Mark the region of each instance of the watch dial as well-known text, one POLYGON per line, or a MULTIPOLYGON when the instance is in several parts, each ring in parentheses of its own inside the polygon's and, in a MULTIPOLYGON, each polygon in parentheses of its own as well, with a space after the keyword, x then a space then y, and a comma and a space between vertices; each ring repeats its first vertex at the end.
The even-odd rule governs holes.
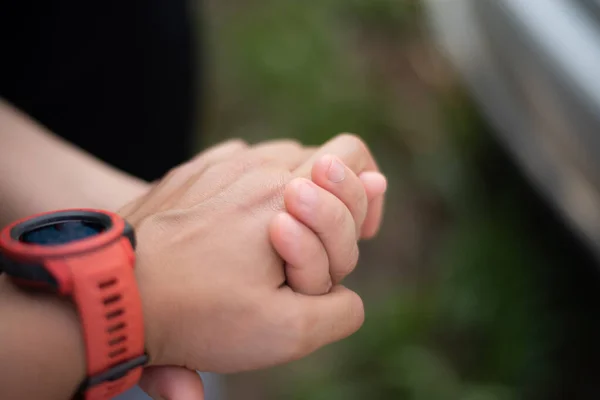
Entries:
POLYGON ((102 232, 105 228, 100 224, 81 221, 64 221, 40 227, 22 234, 19 239, 21 242, 33 244, 50 246, 55 245, 62 245, 94 236, 102 232))

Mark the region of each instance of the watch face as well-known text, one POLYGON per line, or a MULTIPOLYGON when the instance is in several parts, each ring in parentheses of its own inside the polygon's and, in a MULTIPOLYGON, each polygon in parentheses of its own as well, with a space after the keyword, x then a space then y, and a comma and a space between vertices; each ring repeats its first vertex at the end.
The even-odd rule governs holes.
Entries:
POLYGON ((105 226, 99 223, 84 221, 59 221, 38 227, 22 233, 19 238, 19 241, 26 243, 40 245, 50 246, 67 244, 76 241, 84 239, 97 235, 105 230, 105 226))

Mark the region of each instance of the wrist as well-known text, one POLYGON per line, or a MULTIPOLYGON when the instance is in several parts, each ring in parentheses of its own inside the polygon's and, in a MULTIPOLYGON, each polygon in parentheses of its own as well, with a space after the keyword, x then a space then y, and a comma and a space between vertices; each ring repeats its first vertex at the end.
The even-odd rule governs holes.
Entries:
MULTIPOLYGON (((80 390, 93 398, 109 398, 134 385, 142 373, 140 366, 145 365, 144 311, 152 310, 151 305, 144 310, 133 267, 134 256, 130 244, 135 246, 135 238, 130 226, 116 215, 105 211, 76 209, 42 214, 10 224, 0 232, 0 247, 6 275, 15 278, 12 282, 4 279, 5 294, 11 296, 8 305, 23 299, 23 308, 31 307, 31 312, 43 307, 46 312, 39 322, 44 328, 62 320, 61 326, 77 333, 75 340, 67 334, 53 335, 54 329, 48 328, 50 339, 58 338, 69 343, 77 343, 84 348, 84 357, 69 356, 69 359, 83 359, 85 374, 80 374, 81 368, 65 368, 80 376, 80 390), (46 305, 36 307, 35 303, 27 302, 28 299, 47 302, 46 305), (27 290, 10 290, 15 282, 27 290), (66 296, 71 297, 71 302, 64 301, 66 296), (50 290, 42 294, 43 287, 50 290)), ((46 329, 29 329, 31 321, 15 324, 11 322, 20 316, 9 315, 12 331, 9 336, 21 344, 29 342, 18 337, 18 328, 46 335, 46 329)), ((148 328, 149 343, 156 343, 154 329, 148 328)), ((37 358, 47 357, 46 351, 40 350, 37 358)))
MULTIPOLYGON (((9 398, 35 398, 58 399, 69 398, 87 376, 85 344, 82 323, 77 313, 75 305, 72 301, 54 294, 28 290, 15 284, 3 273, 0 277, 0 321, 10 321, 10 324, 0 324, 0 335, 6 343, 11 343, 10 348, 0 347, 0 387, 5 388, 9 398), (32 376, 46 378, 48 382, 39 382, 39 385, 27 385, 32 376)), ((155 290, 144 284, 147 280, 140 279, 137 284, 141 301, 144 324, 145 347, 149 357, 149 365, 164 364, 164 342, 162 333, 161 302, 155 290)))
POLYGON ((4 276, 0 275, 0 320, 11 322, 0 324, 0 338, 11 346, 0 346, 0 386, 6 398, 26 398, 63 399, 71 397, 86 374, 85 352, 81 326, 74 306, 68 301, 49 294, 29 292, 17 287, 4 276), (32 377, 38 382, 34 386, 31 382, 32 377))
POLYGON ((155 290, 150 287, 151 281, 144 278, 143 264, 137 261, 136 270, 136 278, 142 306, 144 325, 144 330, 145 348, 149 358, 148 365, 160 365, 164 363, 165 355, 165 339, 164 328, 166 324, 162 322, 165 318, 163 317, 161 304, 164 300, 160 300, 160 296, 155 290))
POLYGON ((173 307, 169 307, 169 297, 161 291, 164 286, 164 282, 156 281, 156 275, 149 270, 149 266, 145 250, 146 244, 143 238, 138 237, 137 232, 141 222, 136 220, 128 213, 135 202, 122 207, 117 212, 121 217, 135 228, 137 245, 135 251, 135 278, 141 302, 144 325, 144 339, 146 352, 149 358, 147 366, 165 365, 173 363, 169 353, 173 351, 173 346, 167 344, 169 327, 173 326, 173 307))

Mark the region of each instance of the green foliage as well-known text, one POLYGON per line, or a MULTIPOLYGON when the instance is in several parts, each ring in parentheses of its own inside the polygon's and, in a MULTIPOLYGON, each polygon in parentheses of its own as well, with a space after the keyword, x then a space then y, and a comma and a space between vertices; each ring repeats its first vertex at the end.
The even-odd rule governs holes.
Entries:
POLYGON ((347 43, 331 29, 331 8, 326 1, 290 2, 292 1, 270 2, 268 6, 252 8, 243 13, 237 13, 221 32, 224 48, 234 50, 227 53, 221 64, 230 66, 227 85, 233 86, 237 104, 252 104, 253 111, 249 118, 251 122, 260 121, 261 126, 268 126, 268 131, 295 137, 310 143, 319 143, 325 138, 342 131, 356 131, 369 132, 371 116, 377 114, 366 88, 366 82, 359 81, 356 69, 345 56, 347 43))
POLYGON ((402 1, 392 0, 351 0, 346 2, 346 6, 364 23, 377 25, 380 29, 393 32, 404 31, 415 26, 415 22, 419 21, 420 3, 416 0, 406 0, 402 1))

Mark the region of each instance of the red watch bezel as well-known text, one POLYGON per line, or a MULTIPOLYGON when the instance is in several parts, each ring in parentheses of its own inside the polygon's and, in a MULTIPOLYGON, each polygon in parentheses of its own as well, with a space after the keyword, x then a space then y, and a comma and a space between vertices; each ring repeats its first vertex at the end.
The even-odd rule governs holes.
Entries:
POLYGON ((102 210, 77 208, 73 209, 45 212, 17 220, 6 226, 0 232, 0 249, 10 256, 25 260, 29 260, 43 258, 64 257, 92 250, 108 244, 118 239, 123 235, 126 223, 118 214, 102 210), (19 240, 20 232, 28 230, 29 226, 34 227, 40 226, 38 222, 47 224, 51 222, 48 218, 55 218, 56 222, 66 218, 83 220, 88 217, 94 221, 102 220, 108 229, 92 237, 59 246, 48 246, 24 243, 19 240))
POLYGON ((133 270, 135 262, 135 236, 132 227, 117 214, 103 210, 89 209, 71 209, 43 213, 21 219, 10 224, 0 231, 0 261, 4 266, 4 271, 16 284, 30 288, 55 290, 58 294, 71 297, 77 308, 82 325, 86 350, 87 376, 75 395, 90 400, 105 400, 113 397, 137 383, 141 374, 141 369, 149 360, 144 351, 144 334, 141 302, 133 270), (66 244, 51 246, 25 243, 19 239, 24 233, 50 224, 74 220, 79 220, 101 224, 104 229, 96 235, 66 244))

